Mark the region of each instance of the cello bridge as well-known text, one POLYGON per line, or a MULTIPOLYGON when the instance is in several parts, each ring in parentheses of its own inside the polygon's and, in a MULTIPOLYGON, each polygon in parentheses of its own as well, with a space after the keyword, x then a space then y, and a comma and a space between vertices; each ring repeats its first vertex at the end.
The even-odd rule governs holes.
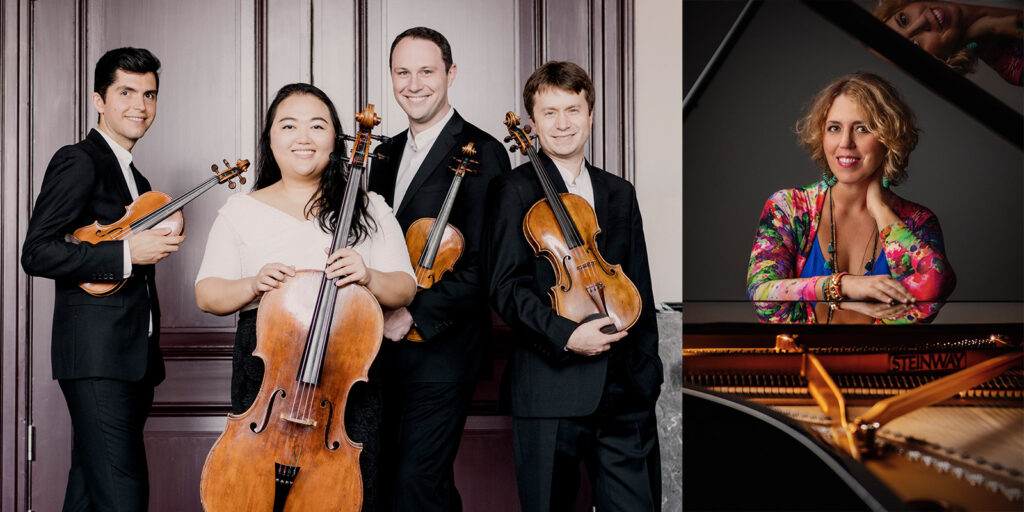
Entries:
POLYGON ((317 423, 315 419, 309 418, 298 418, 282 413, 280 414, 280 419, 284 421, 295 423, 301 425, 311 427, 316 427, 317 423))

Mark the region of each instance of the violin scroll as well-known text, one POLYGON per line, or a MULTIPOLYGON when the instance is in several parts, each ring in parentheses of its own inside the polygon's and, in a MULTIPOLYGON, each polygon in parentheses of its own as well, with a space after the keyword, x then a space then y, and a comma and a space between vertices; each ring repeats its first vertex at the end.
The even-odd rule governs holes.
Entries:
POLYGON ((250 164, 247 159, 238 159, 236 165, 232 167, 227 159, 222 159, 226 169, 222 171, 218 169, 216 164, 211 165, 211 169, 217 176, 218 183, 222 183, 227 182, 229 189, 234 189, 236 184, 231 180, 238 176, 238 183, 244 185, 246 182, 246 178, 240 174, 247 170, 250 164))
POLYGON ((469 142, 461 148, 463 156, 461 158, 457 157, 452 158, 458 163, 458 167, 452 166, 448 167, 457 175, 462 176, 466 173, 477 174, 477 171, 469 166, 470 164, 479 165, 479 162, 472 159, 472 156, 475 156, 477 151, 473 142, 469 142))
POLYGON ((523 154, 528 154, 528 149, 534 145, 530 140, 534 137, 529 135, 532 127, 528 125, 523 128, 519 128, 520 118, 513 112, 510 111, 506 114, 504 122, 510 134, 503 139, 506 143, 516 141, 509 149, 512 153, 519 151, 523 154))

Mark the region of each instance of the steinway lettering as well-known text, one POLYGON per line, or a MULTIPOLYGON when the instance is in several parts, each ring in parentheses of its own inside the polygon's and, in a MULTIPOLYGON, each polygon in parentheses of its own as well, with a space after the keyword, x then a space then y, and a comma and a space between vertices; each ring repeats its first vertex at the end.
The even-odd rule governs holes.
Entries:
POLYGON ((890 358, 890 371, 903 372, 928 371, 951 370, 961 369, 965 367, 966 356, 966 352, 938 352, 934 353, 893 354, 890 358))

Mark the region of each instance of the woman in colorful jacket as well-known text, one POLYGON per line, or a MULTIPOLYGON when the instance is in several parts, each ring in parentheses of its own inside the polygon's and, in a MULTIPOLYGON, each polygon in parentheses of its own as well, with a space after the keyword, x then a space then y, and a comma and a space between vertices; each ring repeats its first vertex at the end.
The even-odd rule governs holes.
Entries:
POLYGON ((890 84, 876 75, 860 73, 837 79, 817 95, 806 115, 797 124, 797 133, 814 162, 824 168, 821 181, 806 187, 780 190, 771 196, 763 208, 752 251, 747 276, 747 297, 755 303, 756 314, 762 322, 803 323, 848 323, 868 321, 894 323, 930 321, 938 311, 938 302, 949 296, 956 284, 955 274, 944 254, 944 243, 937 217, 926 208, 896 196, 890 189, 904 181, 909 157, 918 140, 913 113, 890 84))

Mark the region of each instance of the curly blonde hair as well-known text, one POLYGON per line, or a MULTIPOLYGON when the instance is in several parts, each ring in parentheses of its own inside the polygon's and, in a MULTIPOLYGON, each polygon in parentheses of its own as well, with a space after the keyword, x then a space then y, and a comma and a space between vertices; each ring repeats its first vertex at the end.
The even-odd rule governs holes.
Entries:
POLYGON ((835 99, 844 94, 854 100, 867 118, 866 123, 868 128, 886 148, 883 173, 891 185, 897 185, 906 180, 910 154, 918 143, 918 131, 914 114, 895 88, 881 77, 868 73, 856 73, 835 80, 813 98, 806 113, 796 124, 796 131, 802 146, 810 155, 813 161, 824 169, 828 169, 828 160, 823 147, 823 139, 827 115, 835 99))
MULTIPOLYGON (((965 47, 953 53, 945 59, 940 59, 949 67, 959 74, 967 74, 973 72, 977 66, 978 57, 976 53, 965 47)), ((885 22, 909 4, 921 1, 922 0, 879 0, 873 14, 878 19, 885 22)))

